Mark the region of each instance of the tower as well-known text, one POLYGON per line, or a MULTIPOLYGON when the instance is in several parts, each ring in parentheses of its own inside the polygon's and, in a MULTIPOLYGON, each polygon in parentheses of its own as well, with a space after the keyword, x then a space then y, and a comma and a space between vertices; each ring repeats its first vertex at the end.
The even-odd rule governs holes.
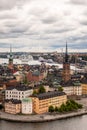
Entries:
POLYGON ((10 44, 10 49, 9 62, 9 67, 12 68, 13 66, 13 61, 12 48, 10 44))
POLYGON ((66 43, 66 50, 64 59, 63 64, 63 70, 62 77, 64 82, 68 82, 69 81, 71 77, 70 70, 70 66, 68 53, 67 42, 66 43))

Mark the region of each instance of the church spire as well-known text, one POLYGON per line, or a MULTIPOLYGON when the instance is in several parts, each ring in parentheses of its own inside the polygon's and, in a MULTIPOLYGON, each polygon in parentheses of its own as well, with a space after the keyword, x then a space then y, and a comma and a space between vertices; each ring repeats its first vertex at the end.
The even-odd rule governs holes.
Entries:
POLYGON ((12 46, 10 44, 10 48, 9 61, 9 67, 12 67, 13 65, 13 57, 12 50, 12 46))
POLYGON ((68 52, 67 41, 66 42, 66 47, 65 58, 65 63, 66 63, 70 62, 68 60, 68 52))
POLYGON ((66 50, 64 60, 63 67, 63 71, 62 75, 63 73, 62 77, 63 75, 63 80, 64 82, 68 82, 71 78, 70 69, 70 65, 69 61, 68 52, 67 41, 66 43, 66 50))

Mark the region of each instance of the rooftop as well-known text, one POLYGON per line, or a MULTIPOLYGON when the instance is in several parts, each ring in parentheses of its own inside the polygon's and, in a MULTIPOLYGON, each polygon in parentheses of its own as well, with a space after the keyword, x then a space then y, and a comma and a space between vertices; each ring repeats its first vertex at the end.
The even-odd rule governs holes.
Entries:
POLYGON ((11 90, 15 89, 19 91, 24 91, 32 89, 33 88, 23 85, 18 85, 16 86, 11 86, 6 88, 6 90, 11 90))
POLYGON ((47 99, 50 98, 59 96, 66 95, 65 92, 56 91, 53 91, 51 92, 44 93, 36 95, 33 96, 39 98, 39 100, 47 99))
POLYGON ((24 102, 32 102, 32 99, 30 98, 25 98, 21 100, 24 102))
POLYGON ((20 100, 14 99, 6 99, 5 102, 10 103, 10 102, 14 104, 20 104, 22 102, 20 100))

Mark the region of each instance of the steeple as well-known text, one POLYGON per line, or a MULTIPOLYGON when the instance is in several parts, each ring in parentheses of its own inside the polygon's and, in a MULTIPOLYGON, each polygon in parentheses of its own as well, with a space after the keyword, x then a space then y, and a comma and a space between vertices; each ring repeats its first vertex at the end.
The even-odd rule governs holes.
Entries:
POLYGON ((13 59, 12 50, 12 46, 10 44, 10 49, 9 62, 9 66, 13 66, 13 59))
POLYGON ((65 82, 69 81, 71 77, 70 70, 70 65, 69 61, 68 54, 67 41, 66 44, 66 50, 63 64, 63 74, 62 72, 63 79, 64 83, 65 82))
POLYGON ((12 56, 12 46, 10 44, 10 59, 12 56))
POLYGON ((67 41, 66 42, 66 47, 65 58, 65 63, 68 63, 69 62, 68 57, 68 52, 67 41))

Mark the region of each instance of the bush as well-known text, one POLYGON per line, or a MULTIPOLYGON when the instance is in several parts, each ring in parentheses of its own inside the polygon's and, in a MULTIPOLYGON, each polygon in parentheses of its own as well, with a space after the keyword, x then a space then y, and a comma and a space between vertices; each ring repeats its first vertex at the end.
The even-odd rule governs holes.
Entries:
POLYGON ((49 106, 49 112, 54 112, 54 107, 53 106, 49 106))
POLYGON ((39 91, 39 93, 45 93, 46 91, 44 87, 45 86, 40 86, 39 91))
POLYGON ((2 104, 0 104, 0 111, 3 107, 2 104))
POLYGON ((58 107, 56 105, 55 110, 55 112, 58 112, 58 107))

